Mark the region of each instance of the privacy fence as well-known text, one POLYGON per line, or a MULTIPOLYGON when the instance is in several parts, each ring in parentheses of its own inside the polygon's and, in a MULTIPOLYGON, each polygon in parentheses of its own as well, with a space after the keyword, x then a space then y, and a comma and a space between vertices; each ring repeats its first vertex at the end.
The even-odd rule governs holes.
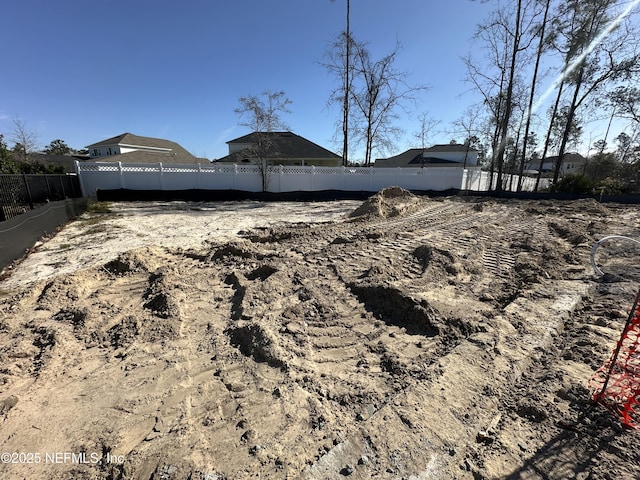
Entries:
MULTIPOLYGON (((257 165, 173 165, 161 164, 83 163, 77 162, 76 166, 84 194, 90 195, 99 190, 234 190, 250 192, 270 192, 274 193, 335 190, 375 192, 390 186, 396 186, 415 191, 444 191, 453 189, 476 191, 486 191, 495 188, 496 176, 476 169, 465 169, 454 167, 422 168, 325 167, 303 166, 271 166, 264 168, 257 165)), ((516 191, 518 187, 518 176, 504 175, 502 189, 516 191)), ((535 178, 522 177, 522 191, 533 191, 535 178)))
POLYGON ((77 198, 82 196, 78 175, 32 174, 0 174, 0 222, 5 221, 50 202, 72 198, 77 198))

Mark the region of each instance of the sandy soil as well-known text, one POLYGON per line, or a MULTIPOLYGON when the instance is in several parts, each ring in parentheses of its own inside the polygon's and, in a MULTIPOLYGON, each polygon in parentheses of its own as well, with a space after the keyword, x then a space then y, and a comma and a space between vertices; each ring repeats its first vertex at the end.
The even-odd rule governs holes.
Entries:
POLYGON ((354 479, 640 479, 640 436, 590 401, 587 387, 590 376, 611 354, 640 281, 640 250, 622 242, 610 242, 599 250, 598 263, 608 275, 596 279, 588 262, 592 244, 607 234, 640 235, 639 208, 579 202, 503 201, 468 198, 427 199, 391 188, 365 202, 290 203, 114 204, 112 213, 84 215, 39 247, 0 284, 0 452, 23 452, 0 464, 0 478, 195 480, 261 478, 354 479))

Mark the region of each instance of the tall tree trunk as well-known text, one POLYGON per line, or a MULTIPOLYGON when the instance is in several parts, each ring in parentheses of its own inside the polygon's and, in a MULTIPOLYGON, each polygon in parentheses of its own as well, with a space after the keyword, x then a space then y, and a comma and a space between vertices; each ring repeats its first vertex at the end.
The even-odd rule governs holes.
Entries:
POLYGON ((523 144, 519 172, 519 177, 517 189, 518 192, 522 191, 522 178, 524 171, 524 165, 525 165, 531 120, 532 112, 539 69, 541 59, 544 48, 545 32, 551 0, 546 0, 545 9, 542 22, 539 42, 536 55, 536 59, 530 92, 523 144))
POLYGON ((501 120, 500 144, 498 150, 497 161, 498 173, 496 189, 498 191, 502 190, 502 179, 504 156, 508 135, 508 130, 512 109, 512 103, 517 55, 519 50, 521 19, 522 0, 518 0, 515 23, 515 30, 511 55, 509 78, 506 95, 504 116, 501 120))
POLYGON ((345 71, 345 90, 344 94, 343 119, 343 166, 348 166, 348 141, 349 129, 348 125, 349 121, 350 84, 350 45, 351 41, 350 34, 350 0, 347 0, 346 33, 346 48, 345 71))
POLYGON ((559 87, 558 92, 553 108, 546 137, 542 155, 541 157, 535 184, 534 191, 538 191, 541 178, 542 170, 550 145, 553 128, 554 123, 556 118, 564 87, 564 80, 562 80, 559 87))
POLYGON ((570 135, 578 103, 578 97, 582 84, 584 72, 584 63, 580 66, 580 71, 577 79, 571 104, 569 109, 561 143, 558 154, 558 158, 555 167, 554 172, 553 183, 555 184, 558 180, 566 149, 570 135))

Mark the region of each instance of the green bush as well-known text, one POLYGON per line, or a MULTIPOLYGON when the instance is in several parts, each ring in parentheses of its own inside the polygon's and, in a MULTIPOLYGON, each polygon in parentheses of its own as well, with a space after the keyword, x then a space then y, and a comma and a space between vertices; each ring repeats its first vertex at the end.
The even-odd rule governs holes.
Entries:
POLYGON ((628 181, 624 181, 617 178, 613 178, 609 177, 597 182, 594 186, 595 193, 601 195, 616 195, 627 194, 632 193, 632 187, 628 181))
POLYGON ((568 174, 550 187, 550 192, 557 192, 581 194, 593 194, 595 185, 593 181, 592 181, 584 175, 574 174, 568 174))

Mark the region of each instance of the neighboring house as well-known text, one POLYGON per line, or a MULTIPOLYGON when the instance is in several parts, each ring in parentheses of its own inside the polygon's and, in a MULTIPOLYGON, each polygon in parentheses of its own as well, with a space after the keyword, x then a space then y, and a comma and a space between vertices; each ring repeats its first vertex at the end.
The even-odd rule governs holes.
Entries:
POLYGON ((384 168, 399 167, 476 167, 478 163, 478 150, 464 145, 454 144, 443 144, 433 146, 425 149, 419 148, 410 149, 401 154, 384 159, 375 159, 374 167, 384 168))
POLYGON ((258 163, 259 157, 256 146, 259 141, 266 142, 268 146, 263 154, 271 165, 291 165, 338 166, 342 165, 342 157, 292 132, 285 132, 254 132, 227 142, 229 149, 229 155, 219 159, 215 163, 232 163, 237 164, 246 163, 253 164, 258 163))
POLYGON ((182 164, 211 163, 207 159, 195 157, 180 145, 169 140, 140 136, 129 133, 125 133, 118 136, 87 146, 90 157, 89 161, 94 162, 150 163, 182 164))
MULTIPOLYGON (((573 174, 583 174, 588 160, 578 153, 566 153, 564 156, 560 171, 560 175, 573 174)), ((539 169, 544 173, 553 173, 555 170, 555 166, 558 160, 558 156, 544 158, 541 168, 539 159, 529 162, 526 166, 526 170, 531 173, 537 173, 539 169)))

